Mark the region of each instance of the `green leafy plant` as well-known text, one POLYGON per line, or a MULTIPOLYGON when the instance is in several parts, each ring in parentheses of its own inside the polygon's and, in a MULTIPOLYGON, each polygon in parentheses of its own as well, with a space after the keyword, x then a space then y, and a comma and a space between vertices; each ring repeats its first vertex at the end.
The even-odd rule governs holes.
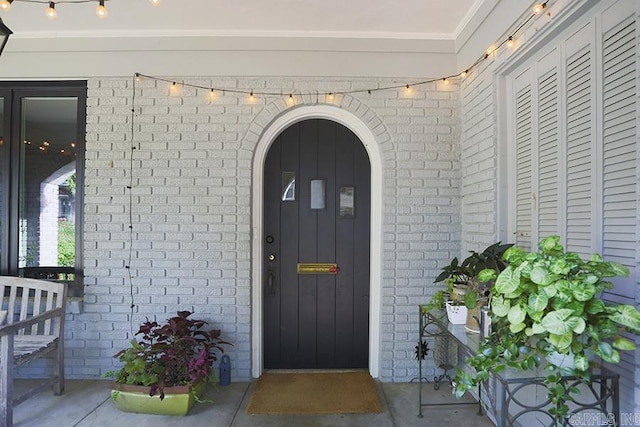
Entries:
POLYGON ((455 379, 455 394, 459 397, 489 378, 490 372, 498 373, 508 367, 525 370, 537 368, 545 359, 548 363, 545 381, 552 405, 549 413, 559 420, 569 412, 567 402, 570 393, 577 393, 575 388, 565 389, 562 383, 562 375, 574 375, 583 381, 589 381, 590 352, 611 363, 620 363, 620 351, 635 349, 635 344, 621 334, 628 332, 640 335, 640 312, 633 306, 610 303, 600 299, 602 292, 613 287, 608 278, 628 275, 628 269, 617 262, 605 262, 600 255, 595 254, 587 261, 582 260, 578 254, 564 251, 559 236, 550 236, 539 242, 539 252, 529 253, 513 246, 503 254, 507 267, 499 274, 495 269, 484 270, 478 274, 479 281, 490 282, 495 280, 492 290, 491 310, 492 316, 492 333, 481 345, 477 355, 466 360, 475 371, 475 375, 459 370, 455 379), (574 367, 556 366, 553 355, 573 356, 574 367))
POLYGON ((58 221, 58 266, 66 266, 73 267, 75 264, 75 223, 64 221, 58 221))
POLYGON ((471 254, 460 263, 457 257, 453 258, 450 264, 444 267, 433 283, 445 281, 447 285, 447 290, 443 291, 445 295, 450 294, 457 289, 463 295, 464 303, 469 309, 473 309, 488 302, 490 286, 486 281, 480 281, 478 277, 481 271, 488 269, 492 269, 496 271, 502 271, 506 265, 502 259, 503 253, 513 244, 504 244, 497 242, 487 247, 481 252, 471 251, 471 254))
POLYGON ((141 325, 137 333, 142 339, 133 339, 129 348, 122 350, 115 355, 124 365, 119 371, 109 372, 104 375, 114 377, 117 382, 123 384, 149 386, 151 396, 158 395, 163 400, 165 387, 191 384, 195 386, 203 384, 215 384, 217 379, 212 363, 217 360, 217 351, 224 352, 223 345, 231 345, 220 338, 220 330, 202 330, 207 321, 190 319, 191 311, 178 311, 177 315, 167 320, 166 324, 161 325, 148 319, 141 325))

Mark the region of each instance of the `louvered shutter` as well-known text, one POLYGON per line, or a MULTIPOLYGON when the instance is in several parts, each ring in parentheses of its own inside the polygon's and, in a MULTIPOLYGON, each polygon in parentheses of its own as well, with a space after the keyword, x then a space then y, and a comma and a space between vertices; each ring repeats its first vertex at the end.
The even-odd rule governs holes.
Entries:
MULTIPOLYGON (((626 9, 628 19, 622 19, 625 9, 623 2, 619 2, 603 14, 602 57, 602 119, 603 127, 602 158, 600 162, 602 181, 602 252, 605 259, 619 262, 627 266, 631 273, 629 278, 613 278, 614 288, 605 294, 604 299, 635 305, 636 296, 635 269, 636 261, 637 181, 637 156, 636 39, 636 24, 632 10, 626 9)), ((622 408, 630 408, 634 406, 635 372, 636 362, 634 352, 625 352, 620 364, 608 367, 620 374, 620 399, 622 408)))
POLYGON ((531 98, 532 94, 531 84, 527 84, 516 90, 515 132, 516 144, 516 213, 515 218, 516 234, 516 245, 526 250, 530 250, 531 246, 532 210, 531 202, 532 198, 532 104, 531 98))
POLYGON ((603 253, 605 259, 619 262, 627 266, 631 271, 630 278, 615 279, 615 287, 609 294, 607 298, 632 305, 635 301, 635 291, 636 239, 637 197, 636 92, 636 38, 635 23, 632 18, 620 23, 604 33, 603 42, 603 169, 603 253))
MULTIPOLYGON (((627 266, 631 273, 629 278, 613 278, 615 288, 604 295, 605 299, 636 305, 638 281, 636 270, 640 256, 638 244, 639 191, 638 90, 638 36, 636 16, 640 16, 640 3, 636 0, 620 0, 598 3, 590 17, 577 22, 512 72, 512 100, 516 118, 513 129, 516 139, 510 159, 514 169, 513 193, 515 209, 511 214, 511 226, 517 234, 517 243, 527 249, 532 241, 522 234, 531 231, 533 239, 557 232, 564 236, 566 249, 577 253, 587 260, 593 252, 601 252, 605 259, 619 262, 627 266), (524 72, 529 72, 528 81, 536 83, 528 87, 517 80, 524 72), (554 50, 558 52, 556 60, 547 59, 554 50), (537 195, 537 203, 531 203, 531 195, 537 195)), ((623 412, 631 412, 637 405, 639 390, 634 380, 637 376, 637 355, 626 351, 620 364, 609 367, 620 374, 620 406, 623 412)))
POLYGON ((566 164, 566 245, 568 250, 576 252, 585 257, 589 257, 592 251, 591 238, 592 200, 593 194, 592 187, 592 105, 593 89, 590 45, 587 45, 568 57, 566 64, 566 115, 567 119, 566 140, 567 157, 566 164))
MULTIPOLYGON (((559 233, 558 225, 559 221, 559 149, 559 102, 558 71, 556 66, 543 72, 538 79, 538 198, 538 234, 538 239, 559 233)), ((555 51, 550 60, 555 59, 555 51)))

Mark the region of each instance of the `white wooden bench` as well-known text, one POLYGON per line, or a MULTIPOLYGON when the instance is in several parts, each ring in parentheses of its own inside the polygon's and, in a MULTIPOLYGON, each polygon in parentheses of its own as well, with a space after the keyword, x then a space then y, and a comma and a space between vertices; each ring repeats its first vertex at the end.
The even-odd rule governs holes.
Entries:
POLYGON ((13 407, 21 403, 45 388, 53 386, 54 394, 59 395, 64 391, 64 348, 63 344, 65 308, 67 295, 66 284, 16 277, 0 276, 0 288, 2 292, 2 304, 0 308, 0 320, 6 312, 6 321, 0 325, 0 427, 12 427, 13 407), (44 355, 53 356, 53 376, 40 383, 31 389, 15 397, 13 383, 14 369, 44 355))

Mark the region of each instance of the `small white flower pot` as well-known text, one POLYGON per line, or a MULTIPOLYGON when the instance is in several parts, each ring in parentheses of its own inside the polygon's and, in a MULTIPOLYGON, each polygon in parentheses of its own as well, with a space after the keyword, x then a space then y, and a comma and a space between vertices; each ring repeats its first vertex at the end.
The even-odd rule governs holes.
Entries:
POLYGON ((462 305, 453 305, 450 301, 446 301, 446 310, 449 322, 455 325, 462 325, 466 323, 467 314, 467 310, 466 306, 462 305))

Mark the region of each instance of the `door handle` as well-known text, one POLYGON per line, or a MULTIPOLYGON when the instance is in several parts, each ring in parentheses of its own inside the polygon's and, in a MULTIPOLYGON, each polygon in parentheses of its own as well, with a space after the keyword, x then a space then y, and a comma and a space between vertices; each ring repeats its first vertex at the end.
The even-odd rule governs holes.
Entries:
POLYGON ((267 280, 268 290, 270 296, 275 296, 276 291, 275 290, 275 273, 274 271, 271 267, 268 271, 268 276, 267 280))

